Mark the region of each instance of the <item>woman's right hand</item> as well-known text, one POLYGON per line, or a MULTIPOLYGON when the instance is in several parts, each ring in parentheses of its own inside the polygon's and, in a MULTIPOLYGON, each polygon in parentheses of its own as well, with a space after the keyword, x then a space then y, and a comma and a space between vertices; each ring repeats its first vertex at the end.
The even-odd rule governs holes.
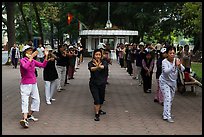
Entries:
POLYGON ((33 58, 38 55, 38 51, 36 51, 32 53, 31 57, 33 58))
POLYGON ((180 59, 176 58, 175 63, 176 66, 180 66, 181 62, 180 59))

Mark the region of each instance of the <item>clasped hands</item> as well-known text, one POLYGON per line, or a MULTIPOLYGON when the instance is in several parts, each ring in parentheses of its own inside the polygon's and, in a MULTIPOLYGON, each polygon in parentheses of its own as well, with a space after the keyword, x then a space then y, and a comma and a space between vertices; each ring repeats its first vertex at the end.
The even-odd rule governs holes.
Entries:
POLYGON ((146 75, 146 76, 150 76, 150 72, 151 73, 149 69, 148 68, 146 75))
POLYGON ((97 69, 104 69, 104 65, 101 64, 103 63, 99 60, 93 59, 93 63, 97 69))

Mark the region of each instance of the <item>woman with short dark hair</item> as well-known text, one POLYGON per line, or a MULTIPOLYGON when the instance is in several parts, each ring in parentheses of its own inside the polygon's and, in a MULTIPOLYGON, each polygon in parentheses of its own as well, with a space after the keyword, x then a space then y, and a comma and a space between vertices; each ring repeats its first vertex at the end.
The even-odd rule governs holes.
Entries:
POLYGON ((94 101, 95 119, 93 120, 98 121, 100 120, 99 116, 107 113, 103 111, 102 111, 101 107, 104 101, 105 93, 106 84, 106 80, 105 80, 108 67, 108 65, 106 61, 102 60, 102 51, 99 49, 95 49, 93 53, 93 57, 91 61, 88 64, 88 68, 90 71, 90 76, 89 87, 94 100, 94 101))
POLYGON ((161 91, 163 94, 164 99, 163 114, 163 120, 167 120, 169 122, 174 122, 173 118, 172 120, 171 110, 172 102, 174 98, 175 93, 177 86, 178 69, 182 69, 180 70, 184 71, 185 67, 183 66, 178 58, 176 60, 175 55, 175 51, 176 51, 175 47, 171 46, 168 46, 166 51, 167 55, 167 59, 166 57, 162 62, 162 72, 159 78, 159 84, 161 91))

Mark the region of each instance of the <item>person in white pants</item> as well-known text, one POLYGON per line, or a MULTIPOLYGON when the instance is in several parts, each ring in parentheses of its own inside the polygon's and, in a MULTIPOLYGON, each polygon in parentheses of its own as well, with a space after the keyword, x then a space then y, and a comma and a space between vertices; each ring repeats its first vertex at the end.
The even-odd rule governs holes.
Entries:
POLYGON ((53 97, 55 90, 56 92, 57 86, 57 78, 56 80, 50 81, 45 81, 45 92, 46 102, 47 104, 51 104, 51 101, 55 101, 55 99, 53 97))
POLYGON ((45 51, 45 59, 43 62, 43 63, 37 61, 33 59, 38 53, 38 51, 33 52, 33 48, 31 46, 27 45, 25 46, 24 46, 22 50, 23 52, 23 57, 20 61, 20 67, 21 77, 20 86, 21 102, 21 106, 22 110, 23 118, 24 119, 20 120, 20 125, 25 128, 28 128, 29 126, 28 120, 30 120, 37 121, 38 119, 33 116, 33 112, 38 111, 39 111, 40 105, 40 100, 36 77, 35 72, 35 67, 43 67, 43 68, 47 65, 47 61, 48 53, 49 52, 45 51), (28 110, 29 108, 29 97, 31 97, 32 98, 31 103, 30 111, 28 110))
POLYGON ((66 50, 66 46, 64 45, 59 45, 58 48, 58 52, 55 53, 55 54, 57 58, 56 65, 58 76, 58 78, 57 91, 60 92, 63 90, 65 90, 65 83, 64 85, 65 81, 66 73, 66 68, 68 60, 68 55, 66 50))
POLYGON ((167 59, 166 57, 162 62, 162 72, 159 78, 159 85, 164 98, 163 115, 163 120, 165 120, 171 123, 175 122, 174 121, 172 117, 171 110, 171 108, 177 86, 178 69, 181 69, 179 70, 184 71, 185 67, 181 64, 180 60, 175 58, 175 51, 176 51, 175 47, 171 46, 169 46, 166 51, 167 55, 167 59))
POLYGON ((55 99, 53 97, 54 93, 56 90, 57 89, 58 75, 55 64, 55 60, 57 57, 52 53, 52 49, 51 46, 47 46, 46 48, 49 52, 48 57, 48 61, 47 65, 44 69, 43 72, 43 76, 45 83, 45 96, 46 102, 48 105, 51 104, 51 101, 55 101, 55 99))
POLYGON ((21 94, 20 92, 21 96, 21 99, 22 103, 21 107, 22 109, 22 113, 26 113, 26 115, 29 111, 28 108, 29 108, 28 104, 30 95, 32 99, 31 106, 31 110, 34 111, 39 111, 40 104, 40 100, 38 88, 37 83, 34 84, 21 84, 20 86, 21 94))

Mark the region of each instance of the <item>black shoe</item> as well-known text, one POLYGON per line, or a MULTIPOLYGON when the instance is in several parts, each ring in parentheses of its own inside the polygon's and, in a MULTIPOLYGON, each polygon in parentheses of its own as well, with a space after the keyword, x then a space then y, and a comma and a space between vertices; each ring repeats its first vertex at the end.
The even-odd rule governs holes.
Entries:
POLYGON ((67 84, 71 84, 68 82, 64 83, 67 84))
POLYGON ((99 115, 100 116, 99 114, 95 114, 95 116, 94 120, 96 121, 100 121, 99 115))
POLYGON ((147 92, 145 93, 151 93, 151 89, 149 89, 145 91, 147 92))
POLYGON ((105 115, 107 113, 105 111, 99 110, 99 114, 101 115, 105 115))
POLYGON ((156 99, 154 99, 154 102, 160 102, 156 99))
POLYGON ((151 89, 148 89, 148 92, 151 93, 151 89))

